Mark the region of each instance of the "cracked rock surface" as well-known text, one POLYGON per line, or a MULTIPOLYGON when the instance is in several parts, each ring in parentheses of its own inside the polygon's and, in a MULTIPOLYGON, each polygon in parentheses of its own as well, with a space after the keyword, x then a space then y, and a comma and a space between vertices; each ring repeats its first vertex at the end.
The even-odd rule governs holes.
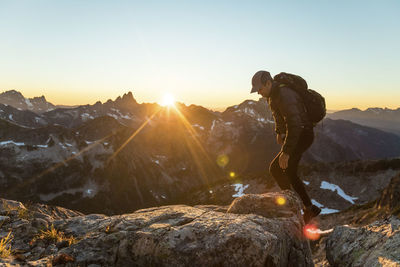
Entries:
POLYGON ((400 219, 394 216, 392 216, 384 220, 377 221, 371 224, 361 227, 340 226, 336 227, 326 242, 326 256, 331 266, 400 266, 400 219))
MULTIPOLYGON (((19 257, 0 260, 4 264, 19 264, 23 266, 45 266, 49 264, 64 266, 231 266, 313 266, 310 245, 302 236, 302 222, 298 208, 300 203, 296 196, 287 191, 283 193, 270 193, 258 195, 246 195, 235 200, 226 213, 207 207, 192 207, 184 205, 163 206, 139 210, 134 213, 114 216, 107 216, 99 214, 84 215, 72 212, 63 212, 64 216, 53 217, 49 211, 39 222, 33 223, 35 217, 24 219, 8 214, 9 219, 4 219, 0 233, 2 237, 10 231, 13 235, 13 250, 20 250, 19 257), (77 241, 70 245, 60 242, 53 244, 43 242, 27 245, 45 223, 53 225, 55 229, 67 236, 73 236, 77 241), (274 203, 276 197, 284 197, 287 201, 282 207, 274 203)), ((6 216, 3 211, 1 216, 6 216)))

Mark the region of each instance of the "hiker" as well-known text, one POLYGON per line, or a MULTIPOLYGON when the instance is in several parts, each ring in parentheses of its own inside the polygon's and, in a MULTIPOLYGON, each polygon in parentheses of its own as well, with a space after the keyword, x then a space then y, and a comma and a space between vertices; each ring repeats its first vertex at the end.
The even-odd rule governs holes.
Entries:
MULTIPOLYGON (((285 190, 293 188, 299 195, 305 207, 303 217, 306 224, 314 217, 315 217, 322 211, 317 206, 313 205, 306 191, 303 181, 299 178, 297 173, 298 165, 303 153, 310 147, 314 140, 313 124, 308 116, 304 101, 299 93, 278 80, 276 76, 272 78, 269 72, 265 71, 259 71, 252 77, 252 85, 251 94, 256 92, 262 96, 267 98, 275 123, 276 140, 281 147, 280 151, 272 161, 269 168, 270 173, 274 178, 281 189, 285 190)), ((299 76, 294 76, 301 79, 299 76)))

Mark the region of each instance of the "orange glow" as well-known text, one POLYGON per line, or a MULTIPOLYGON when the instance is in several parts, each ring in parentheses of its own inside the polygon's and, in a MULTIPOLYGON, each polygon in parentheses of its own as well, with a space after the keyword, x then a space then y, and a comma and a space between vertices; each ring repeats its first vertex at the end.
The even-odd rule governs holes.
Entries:
POLYGON ((161 109, 157 109, 155 113, 150 116, 135 132, 122 144, 120 148, 118 148, 108 160, 107 163, 109 163, 124 147, 140 132, 152 119, 161 109))
POLYGON ((308 224, 304 226, 303 231, 304 236, 308 239, 313 240, 318 240, 320 237, 320 231, 316 225, 310 224, 308 224))
POLYGON ((275 201, 277 205, 278 205, 282 206, 286 204, 286 198, 282 196, 278 196, 275 201))
POLYGON ((205 171, 204 168, 201 163, 206 158, 207 162, 211 163, 211 160, 208 155, 197 136, 197 134, 190 123, 186 118, 180 111, 176 106, 172 106, 174 110, 175 110, 182 122, 184 126, 188 131, 190 135, 191 139, 190 139, 185 136, 185 140, 188 146, 190 152, 205 182, 208 184, 208 179, 205 171), (195 142, 190 142, 190 141, 194 141, 195 142))
POLYGON ((168 93, 164 95, 162 101, 160 103, 161 106, 174 106, 175 100, 173 96, 169 93, 168 93))

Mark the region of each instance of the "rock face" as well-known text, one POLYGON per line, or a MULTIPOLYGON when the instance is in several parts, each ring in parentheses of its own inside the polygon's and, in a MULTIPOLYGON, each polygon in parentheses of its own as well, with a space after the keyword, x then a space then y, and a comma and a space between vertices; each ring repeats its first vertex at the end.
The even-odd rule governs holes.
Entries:
MULTIPOLYGON (((48 264, 63 264, 67 263, 71 266, 88 266, 93 263, 102 266, 268 266, 313 266, 308 242, 302 238, 302 221, 298 214, 299 200, 293 195, 287 192, 280 194, 249 195, 238 199, 230 205, 229 212, 219 212, 217 207, 192 207, 183 205, 165 206, 139 210, 133 213, 109 217, 97 214, 87 215, 57 211, 62 214, 57 217, 42 206, 47 212, 46 216, 37 211, 32 213, 31 217, 22 219, 18 217, 18 212, 9 212, 1 211, 0 215, 9 217, 1 223, 0 238, 3 238, 10 230, 13 236, 12 248, 15 252, 13 259, 1 259, 0 263, 40 266, 48 264), (52 224, 55 232, 65 237, 64 241, 51 242, 38 238, 39 229, 52 224), (283 206, 273 204, 278 196, 287 200, 283 206), (245 205, 249 205, 252 214, 244 214, 245 205), (66 242, 73 237, 74 242, 66 242), (264 205, 265 201, 271 204, 264 205), (41 224, 34 222, 40 220, 41 224), (266 206, 269 210, 265 211, 266 206)), ((21 203, 13 202, 18 209, 26 209, 21 203)), ((2 199, 2 204, 10 202, 2 199)))
POLYGON ((385 209, 386 211, 393 212, 396 214, 400 213, 400 174, 398 174, 398 175, 392 178, 390 184, 385 188, 377 202, 376 207, 380 209, 385 209))
POLYGON ((393 216, 387 219, 375 222, 366 226, 355 228, 347 226, 337 226, 326 241, 326 255, 329 262, 332 266, 400 266, 400 220, 393 216))

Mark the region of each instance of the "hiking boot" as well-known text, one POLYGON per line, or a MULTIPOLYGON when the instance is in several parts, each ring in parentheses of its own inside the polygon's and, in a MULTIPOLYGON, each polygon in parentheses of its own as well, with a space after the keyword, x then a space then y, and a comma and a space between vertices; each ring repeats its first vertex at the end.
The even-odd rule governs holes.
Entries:
POLYGON ((304 210, 304 213, 303 218, 306 225, 312 218, 313 218, 319 215, 321 211, 322 210, 318 207, 314 205, 312 205, 304 210))

